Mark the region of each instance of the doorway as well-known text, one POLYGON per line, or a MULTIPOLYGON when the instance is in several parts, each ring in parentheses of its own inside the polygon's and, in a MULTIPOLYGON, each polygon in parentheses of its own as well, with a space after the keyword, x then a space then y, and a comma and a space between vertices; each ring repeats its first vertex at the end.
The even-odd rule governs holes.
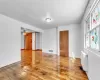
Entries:
POLYGON ((32 67, 34 67, 36 63, 40 63, 42 59, 42 48, 41 46, 42 42, 41 44, 42 36, 41 38, 42 34, 40 32, 36 32, 28 29, 21 28, 21 66, 23 67, 27 66, 32 67))
POLYGON ((22 66, 31 66, 32 64, 32 32, 25 32, 21 35, 25 38, 23 38, 22 43, 24 43, 23 48, 21 50, 21 62, 22 66))
POLYGON ((69 55, 69 31, 60 31, 60 56, 68 57, 69 55))

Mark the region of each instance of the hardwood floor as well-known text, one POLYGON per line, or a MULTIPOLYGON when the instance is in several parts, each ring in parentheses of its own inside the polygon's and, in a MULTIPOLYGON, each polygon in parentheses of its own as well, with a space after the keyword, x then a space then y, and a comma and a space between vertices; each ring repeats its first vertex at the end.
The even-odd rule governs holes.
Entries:
POLYGON ((20 62, 15 63, 7 66, 0 69, 0 80, 88 80, 86 75, 84 71, 80 70, 80 59, 75 59, 64 57, 58 57, 54 55, 44 55, 42 59, 42 62, 41 63, 36 65, 34 68, 29 68, 31 67, 26 66, 22 68, 20 64, 20 62))

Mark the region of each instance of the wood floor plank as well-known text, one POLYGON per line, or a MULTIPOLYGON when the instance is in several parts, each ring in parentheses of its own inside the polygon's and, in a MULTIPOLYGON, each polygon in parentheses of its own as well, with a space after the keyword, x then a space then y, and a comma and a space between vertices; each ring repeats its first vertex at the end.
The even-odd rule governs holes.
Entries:
POLYGON ((41 63, 40 63, 36 65, 35 66, 34 68, 26 66, 25 67, 21 67, 21 66, 20 62, 15 63, 7 66, 0 69, 0 80, 88 80, 86 73, 80 69, 81 64, 80 63, 80 59, 76 59, 65 57, 58 57, 54 55, 47 55, 47 53, 45 57, 45 54, 42 59, 41 63))

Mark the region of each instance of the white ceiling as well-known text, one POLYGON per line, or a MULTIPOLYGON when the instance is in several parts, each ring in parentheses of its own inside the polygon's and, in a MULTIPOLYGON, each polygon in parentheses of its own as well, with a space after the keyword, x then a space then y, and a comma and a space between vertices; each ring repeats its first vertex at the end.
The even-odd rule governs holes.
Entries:
POLYGON ((0 0, 0 13, 15 19, 29 24, 32 25, 36 26, 43 29, 51 28, 63 25, 78 23, 80 23, 81 20, 83 16, 84 12, 85 9, 88 2, 88 0, 0 0), (45 18, 47 14, 50 14, 51 18, 52 16, 53 21, 50 23, 45 23, 47 22, 43 21, 43 18, 45 18))

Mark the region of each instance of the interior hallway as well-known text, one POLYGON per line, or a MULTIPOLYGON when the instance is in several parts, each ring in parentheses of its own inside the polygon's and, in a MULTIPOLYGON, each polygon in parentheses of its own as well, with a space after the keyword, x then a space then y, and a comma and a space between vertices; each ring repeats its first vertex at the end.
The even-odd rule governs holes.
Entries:
POLYGON ((58 57, 55 55, 53 55, 43 54, 43 58, 41 63, 35 64, 37 65, 33 68, 26 67, 28 66, 22 68, 20 62, 17 62, 13 64, 7 66, 0 69, 0 80, 88 80, 86 75, 84 71, 80 70, 80 65, 81 67, 80 61, 81 60, 77 58, 77 59, 70 58, 66 57, 58 57))

